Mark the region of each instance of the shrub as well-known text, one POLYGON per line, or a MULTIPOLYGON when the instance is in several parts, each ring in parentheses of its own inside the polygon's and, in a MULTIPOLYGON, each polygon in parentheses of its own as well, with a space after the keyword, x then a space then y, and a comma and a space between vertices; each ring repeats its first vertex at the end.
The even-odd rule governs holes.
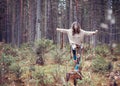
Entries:
POLYGON ((0 63, 4 63, 5 66, 7 66, 11 65, 11 63, 15 62, 16 58, 14 58, 14 57, 10 55, 5 55, 3 52, 2 57, 0 60, 0 63))
POLYGON ((62 64, 64 60, 63 59, 63 55, 64 53, 59 49, 57 49, 53 51, 51 57, 53 57, 54 62, 57 64, 62 64))
POLYGON ((25 50, 27 49, 32 50, 31 46, 32 48, 32 44, 28 43, 23 43, 20 47, 20 49, 25 50))
POLYGON ((35 46, 36 50, 35 51, 39 58, 37 59, 36 63, 42 65, 44 64, 45 58, 43 58, 45 54, 46 53, 53 49, 54 49, 53 41, 46 39, 42 39, 40 40, 39 40, 35 42, 35 46))
POLYGON ((54 48, 53 41, 46 39, 42 39, 35 42, 36 53, 39 54, 37 55, 42 54, 49 51, 50 50, 54 48))
POLYGON ((4 71, 2 72, 7 73, 9 70, 8 66, 12 64, 11 63, 15 61, 15 60, 12 56, 8 55, 10 56, 6 56, 3 52, 1 59, 0 60, 0 67, 2 68, 1 71, 4 71), (5 70, 2 70, 3 69, 5 70))
POLYGON ((63 49, 57 48, 60 46, 56 46, 58 47, 55 47, 55 49, 51 51, 49 55, 51 55, 51 56, 56 64, 61 64, 65 63, 65 62, 70 60, 70 49, 69 48, 71 47, 67 46, 63 49))
POLYGON ((60 82, 61 74, 60 69, 59 71, 57 67, 56 69, 54 68, 51 72, 51 74, 53 77, 56 83, 59 83, 60 82))
POLYGON ((90 77, 87 76, 89 75, 86 76, 81 80, 78 79, 78 86, 89 86, 87 85, 91 86, 93 85, 91 85, 92 81, 90 77))
POLYGON ((18 56, 18 52, 17 52, 16 48, 14 48, 11 46, 6 44, 6 46, 5 46, 3 51, 5 54, 6 55, 10 55, 14 57, 18 56))
POLYGON ((106 57, 106 55, 110 54, 109 53, 109 47, 106 45, 99 45, 95 48, 95 52, 99 55, 106 57))
POLYGON ((51 85, 53 81, 52 81, 51 77, 46 75, 44 70, 43 69, 39 67, 40 68, 35 68, 35 71, 32 72, 32 77, 36 80, 37 80, 40 85, 41 86, 50 86, 51 85))
POLYGON ((9 67, 10 71, 14 73, 18 79, 19 77, 20 79, 20 77, 22 73, 21 66, 20 68, 19 64, 15 63, 12 63, 9 67))
POLYGON ((116 55, 120 55, 120 44, 116 44, 118 45, 114 48, 114 52, 116 55))
POLYGON ((111 71, 112 67, 112 64, 111 63, 106 61, 105 59, 100 56, 96 57, 92 62, 92 70, 95 72, 99 72, 104 73, 108 71, 111 71))
POLYGON ((65 67, 58 64, 59 65, 55 65, 54 68, 53 67, 50 73, 50 75, 52 75, 54 82, 56 85, 60 84, 60 86, 65 86, 65 77, 67 69, 66 67, 65 69, 65 67))

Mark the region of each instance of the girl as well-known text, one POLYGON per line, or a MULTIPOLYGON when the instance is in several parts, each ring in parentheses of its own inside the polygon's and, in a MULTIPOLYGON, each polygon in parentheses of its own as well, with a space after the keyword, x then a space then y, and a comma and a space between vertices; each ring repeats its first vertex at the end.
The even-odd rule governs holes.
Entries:
POLYGON ((91 35, 95 35, 98 31, 99 30, 93 31, 86 31, 82 29, 81 28, 79 23, 77 22, 73 22, 73 24, 72 24, 70 29, 67 29, 57 28, 57 31, 65 33, 68 35, 69 42, 71 46, 73 55, 74 62, 76 63, 75 69, 78 70, 79 61, 78 63, 76 53, 76 48, 81 48, 81 45, 83 41, 85 35, 90 36, 91 35))

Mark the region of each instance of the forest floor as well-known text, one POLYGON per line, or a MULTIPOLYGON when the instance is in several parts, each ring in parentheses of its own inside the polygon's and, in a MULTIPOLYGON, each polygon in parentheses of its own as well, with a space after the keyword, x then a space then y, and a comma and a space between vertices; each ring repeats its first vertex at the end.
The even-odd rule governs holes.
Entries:
MULTIPOLYGON (((70 56, 69 48, 67 47, 63 49, 58 48, 58 47, 45 53, 44 56, 44 65, 42 65, 36 64, 36 60, 38 59, 38 56, 32 48, 27 44, 22 45, 20 48, 14 47, 14 48, 7 44, 0 43, 0 72, 1 70, 0 77, 0 86, 72 86, 70 81, 68 84, 65 80, 66 76, 66 72, 67 74, 73 67, 73 62, 70 56)), ((83 75, 84 76, 82 80, 77 80, 77 85, 80 86, 109 86, 110 80, 110 73, 113 72, 118 71, 120 74, 120 56, 117 50, 113 50, 115 51, 114 54, 111 54, 110 50, 105 46, 104 45, 104 50, 102 44, 100 47, 98 47, 92 51, 89 47, 85 47, 84 52, 82 55, 82 61, 81 68, 82 66, 82 71, 81 71, 83 75), (94 53, 92 52, 95 51, 94 53), (100 58, 98 59, 95 58, 100 58)), ((120 82, 116 80, 116 81, 118 84, 118 86, 120 86, 120 82)))

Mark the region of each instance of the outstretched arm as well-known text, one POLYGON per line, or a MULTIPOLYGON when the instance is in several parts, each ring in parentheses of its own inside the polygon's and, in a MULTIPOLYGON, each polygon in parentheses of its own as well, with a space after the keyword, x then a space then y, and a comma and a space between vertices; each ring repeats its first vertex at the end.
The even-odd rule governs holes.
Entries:
POLYGON ((98 30, 94 31, 84 31, 83 29, 84 35, 87 35, 88 36, 97 34, 98 30))
POLYGON ((67 33, 68 31, 68 29, 59 28, 55 29, 60 32, 67 33))

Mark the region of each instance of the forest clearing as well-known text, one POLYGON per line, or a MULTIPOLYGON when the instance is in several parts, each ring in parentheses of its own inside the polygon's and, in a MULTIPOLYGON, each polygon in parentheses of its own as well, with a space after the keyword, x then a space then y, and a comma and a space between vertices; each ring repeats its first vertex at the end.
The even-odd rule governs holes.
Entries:
POLYGON ((120 86, 120 0, 0 0, 0 86, 120 86))

